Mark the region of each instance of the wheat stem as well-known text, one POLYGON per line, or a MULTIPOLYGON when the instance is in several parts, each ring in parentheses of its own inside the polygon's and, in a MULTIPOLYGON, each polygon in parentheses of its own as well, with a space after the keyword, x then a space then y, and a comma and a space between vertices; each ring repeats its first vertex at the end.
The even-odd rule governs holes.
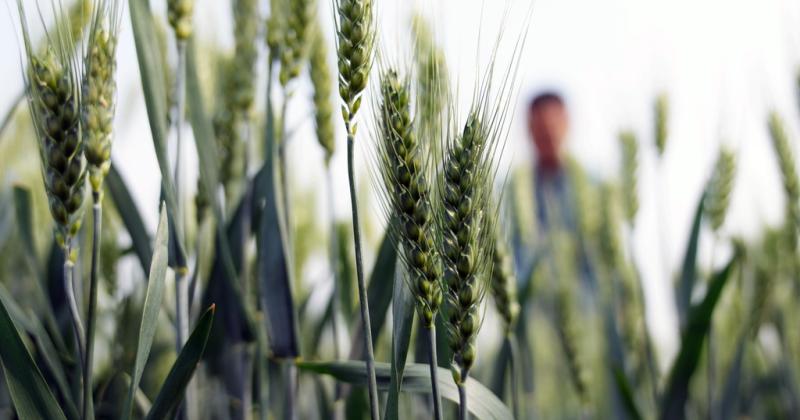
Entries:
POLYGON ((432 395, 435 418, 437 420, 443 419, 441 403, 441 396, 438 383, 438 362, 436 342, 436 332, 435 323, 429 328, 424 328, 427 336, 429 356, 429 362, 431 377, 431 381, 432 395))
POLYGON ((466 376, 467 372, 462 369, 462 378, 465 379, 461 382, 456 384, 458 389, 459 399, 459 420, 468 420, 469 418, 468 405, 466 389, 466 376))
MULTIPOLYGON (((175 122, 176 134, 176 153, 174 175, 174 181, 176 197, 176 207, 175 224, 180 226, 180 232, 185 232, 185 205, 181 189, 183 178, 182 154, 183 144, 183 130, 185 113, 186 91, 186 39, 176 38, 178 65, 176 73, 176 90, 177 98, 175 122)), ((176 267, 175 274, 175 343, 176 353, 180 353, 188 333, 188 309, 186 300, 185 267, 176 267)), ((179 405, 177 418, 185 418, 185 407, 191 406, 191 402, 186 399, 186 391, 183 395, 183 403, 179 405)), ((177 241, 184 242, 184 238, 175 236, 177 241)))
POLYGON ((515 419, 520 419, 520 407, 518 383, 518 373, 517 371, 519 359, 519 352, 516 337, 513 332, 508 332, 505 339, 510 350, 509 364, 512 402, 512 411, 515 419))
POLYGON ((331 322, 333 331, 334 353, 335 360, 341 360, 341 342, 340 335, 341 327, 338 319, 338 315, 340 310, 338 275, 338 234, 335 221, 334 198, 333 180, 331 174, 329 161, 326 161, 326 177, 325 175, 327 193, 330 229, 329 248, 329 262, 332 274, 331 317, 331 322))
POLYGON ((354 136, 349 119, 345 122, 347 133, 347 155, 349 184, 352 212, 352 218, 355 249, 357 280, 361 314, 364 330, 366 362, 368 378, 368 386, 371 416, 372 420, 380 419, 373 345, 367 291, 364 278, 360 229, 357 203, 354 168, 354 136))
POLYGON ((70 314, 73 331, 76 338, 77 352, 79 361, 84 361, 85 348, 83 340, 85 336, 83 325, 80 317, 75 292, 73 276, 74 263, 71 257, 71 238, 65 238, 64 255, 65 260, 63 265, 65 294, 67 299, 68 307, 70 314))
POLYGON ((86 344, 86 349, 83 367, 83 419, 90 419, 94 418, 93 412, 92 377, 92 370, 94 347, 94 336, 97 318, 97 295, 98 279, 100 239, 102 216, 102 207, 100 194, 93 191, 93 221, 92 244, 89 295, 89 303, 87 315, 86 344))

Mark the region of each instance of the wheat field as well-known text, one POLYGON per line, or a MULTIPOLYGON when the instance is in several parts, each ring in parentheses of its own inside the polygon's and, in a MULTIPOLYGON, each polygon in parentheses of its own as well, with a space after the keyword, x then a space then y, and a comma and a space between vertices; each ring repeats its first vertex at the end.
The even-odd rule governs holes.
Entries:
MULTIPOLYGON (((418 2, 403 17, 387 17, 400 3, 365 0, 230 0, 210 6, 208 0, 8 0, 8 16, 18 37, 1 41, 19 52, 5 63, 23 82, 0 119, 0 419, 496 419, 671 419, 800 418, 800 179, 797 174, 799 102, 790 109, 769 103, 759 116, 761 143, 748 142, 746 131, 726 133, 744 140, 714 142, 705 172, 683 160, 685 126, 674 122, 686 100, 665 88, 626 108, 647 115, 645 126, 614 120, 612 168, 598 177, 577 152, 563 158, 559 191, 541 193, 548 174, 518 160, 521 103, 527 102, 526 65, 539 44, 537 9, 534 1, 472 2, 463 16, 479 33, 458 35, 458 46, 476 57, 454 59, 444 35, 455 17, 440 18, 418 2), (669 200, 670 183, 689 176, 699 189, 680 188, 679 199, 691 203, 686 231, 676 227, 669 200), (775 196, 768 203, 777 223, 742 205, 742 188, 754 184, 775 196), (741 175, 752 173, 744 143, 775 161, 757 181, 741 175), (746 214, 757 232, 746 236, 731 228, 746 214), (657 327, 672 315, 674 328, 669 346, 657 327), (686 165, 680 176, 667 163, 686 165)), ((800 99, 800 70, 782 89, 800 99)))

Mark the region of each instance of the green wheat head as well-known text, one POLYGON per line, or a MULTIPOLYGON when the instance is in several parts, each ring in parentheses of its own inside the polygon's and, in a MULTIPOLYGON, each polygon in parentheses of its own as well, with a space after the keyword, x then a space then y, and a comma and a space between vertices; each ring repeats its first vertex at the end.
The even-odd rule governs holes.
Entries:
POLYGON ((713 231, 718 231, 724 223, 730 201, 730 197, 733 187, 736 169, 736 156, 732 151, 726 148, 722 148, 719 153, 714 169, 713 173, 706 188, 707 197, 704 203, 704 210, 710 222, 713 231))
POLYGON ((332 88, 331 71, 328 62, 328 51, 325 37, 318 23, 313 33, 309 57, 309 73, 313 88, 314 117, 317 138, 325 153, 325 161, 329 162, 335 150, 335 140, 333 118, 333 105, 331 100, 332 88))
POLYGON ((439 258, 434 241, 434 228, 431 204, 431 189, 427 170, 429 162, 421 152, 425 150, 419 143, 411 111, 411 91, 408 81, 400 77, 395 70, 387 70, 381 75, 380 84, 381 99, 376 124, 379 128, 377 157, 385 190, 387 213, 395 216, 391 232, 396 235, 402 248, 401 258, 408 274, 408 285, 415 299, 418 315, 425 328, 431 329, 442 302, 441 273, 439 258))
POLYGON ((350 125, 361 105, 361 94, 366 87, 373 62, 375 34, 372 0, 336 0, 336 9, 338 16, 336 27, 337 35, 337 47, 339 78, 339 94, 344 103, 342 107, 342 115, 345 122, 348 126, 348 135, 355 135, 356 125, 350 125))
POLYGON ((89 179, 93 194, 98 197, 101 193, 102 185, 110 167, 113 122, 116 106, 116 51, 121 15, 120 2, 115 0, 103 1, 98 3, 90 26, 88 44, 84 59, 84 67, 85 71, 82 83, 81 115, 85 147, 84 153, 89 166, 89 179))
POLYGON ((50 212, 56 224, 56 237, 62 246, 69 247, 71 239, 77 234, 81 223, 86 187, 86 162, 83 154, 84 146, 81 130, 81 99, 80 84, 83 70, 74 48, 76 42, 72 37, 74 33, 68 20, 58 20, 53 28, 48 28, 47 42, 43 52, 39 53, 33 47, 27 22, 26 12, 21 0, 17 0, 20 15, 27 67, 24 73, 28 103, 37 138, 42 166, 42 171, 50 212))

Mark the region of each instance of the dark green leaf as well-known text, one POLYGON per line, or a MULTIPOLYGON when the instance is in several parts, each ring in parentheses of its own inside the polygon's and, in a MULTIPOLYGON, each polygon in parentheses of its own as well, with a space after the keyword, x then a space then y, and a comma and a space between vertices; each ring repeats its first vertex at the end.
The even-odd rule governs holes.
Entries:
POLYGON ((140 327, 138 341, 136 348, 136 356, 131 376, 132 380, 122 415, 122 419, 129 419, 132 413, 135 396, 135 392, 138 388, 145 365, 148 358, 158 324, 158 317, 164 293, 164 284, 167 270, 168 250, 168 233, 166 207, 162 204, 159 224, 157 230, 155 242, 155 251, 152 259, 140 327))
POLYGON ((391 373, 385 418, 391 420, 399 419, 399 398, 410 341, 415 309, 415 303, 414 298, 401 275, 395 275, 394 280, 394 285, 392 309, 393 316, 391 373))
MULTIPOLYGON (((472 378, 468 378, 466 385, 470 413, 479 419, 512 419, 513 417, 507 406, 494 394, 480 383, 472 378)), ((297 365, 304 370, 332 376, 340 381, 357 385, 366 386, 366 367, 364 362, 356 361, 344 362, 304 362, 297 365)), ((431 394, 431 383, 429 366, 424 364, 408 364, 403 377, 402 392, 431 394)), ((457 404, 459 400, 457 388, 448 369, 438 368, 439 385, 442 397, 457 404)), ((391 373, 391 364, 378 362, 376 366, 376 375, 379 389, 385 391, 389 388, 391 373)))
POLYGON ((691 299, 697 274, 697 257, 699 242, 701 224, 705 198, 705 193, 700 198, 697 205, 687 246, 685 251, 680 278, 676 295, 678 312, 681 327, 686 327, 687 318, 691 304, 691 299))
MULTIPOLYGON (((167 116, 166 89, 163 70, 165 65, 162 61, 156 29, 153 23, 153 17, 148 0, 129 1, 131 20, 145 102, 155 151, 161 173, 161 186, 168 213, 170 230, 176 238, 183 238, 182 225, 174 221, 177 214, 177 197, 167 152, 167 116)), ((186 259, 184 244, 177 240, 175 244, 175 263, 184 268, 186 259)))
POLYGON ((272 353, 278 358, 293 358, 300 355, 298 326, 292 288, 293 278, 290 247, 288 246, 287 231, 281 212, 280 197, 277 173, 275 142, 268 135, 266 161, 257 178, 254 195, 259 202, 255 204, 260 208, 257 235, 258 261, 258 278, 262 289, 261 298, 263 306, 267 314, 266 319, 272 353))
POLYGON ((104 183, 127 230, 131 238, 133 248, 146 275, 148 276, 153 252, 151 245, 151 241, 144 224, 143 219, 135 203, 129 190, 122 177, 112 163, 104 183))
POLYGON ((213 321, 215 306, 211 305, 201 317, 192 333, 178 356, 158 394, 147 417, 148 420, 157 420, 164 419, 179 406, 182 401, 182 396, 203 354, 213 321))
POLYGON ((621 401, 626 411, 627 418, 634 420, 638 420, 643 418, 638 408, 632 387, 624 371, 618 368, 612 368, 612 374, 617 391, 622 401, 621 401))
POLYGON ((698 366, 704 342, 706 338, 710 327, 713 314, 721 294, 738 260, 738 255, 734 255, 728 264, 720 271, 714 274, 711 280, 707 291, 702 301, 692 307, 688 314, 687 323, 682 333, 681 346, 677 357, 672 367, 663 398, 660 419, 665 420, 681 419, 686 417, 684 411, 688 395, 690 382, 698 366))
POLYGON ((16 215, 16 223, 18 227, 19 233, 22 240, 26 255, 34 268, 38 268, 38 258, 34 239, 33 230, 31 194, 29 189, 19 185, 13 186, 16 215))
POLYGON ((4 370, 4 375, 15 409, 21 420, 36 419, 66 419, 55 398, 45 381, 39 369, 34 362, 12 320, 3 301, 0 300, 0 350, 0 360, 4 370))
MULTIPOLYGON (((392 299, 394 284, 391 280, 395 273, 397 257, 397 252, 393 235, 387 232, 384 236, 380 246, 378 254, 370 276, 367 290, 370 314, 373 343, 378 342, 388 313, 388 309, 392 299)), ((363 359, 364 344, 363 326, 359 319, 353 338, 350 355, 351 359, 363 359)))

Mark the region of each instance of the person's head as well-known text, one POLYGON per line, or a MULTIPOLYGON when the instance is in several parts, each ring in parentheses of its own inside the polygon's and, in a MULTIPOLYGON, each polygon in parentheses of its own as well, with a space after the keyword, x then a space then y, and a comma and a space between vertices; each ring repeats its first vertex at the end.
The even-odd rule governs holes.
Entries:
POLYGON ((527 120, 529 133, 536 147, 538 159, 543 164, 559 164, 562 146, 565 140, 568 129, 568 113, 564 102, 560 95, 554 92, 543 92, 534 97, 529 104, 527 120))

